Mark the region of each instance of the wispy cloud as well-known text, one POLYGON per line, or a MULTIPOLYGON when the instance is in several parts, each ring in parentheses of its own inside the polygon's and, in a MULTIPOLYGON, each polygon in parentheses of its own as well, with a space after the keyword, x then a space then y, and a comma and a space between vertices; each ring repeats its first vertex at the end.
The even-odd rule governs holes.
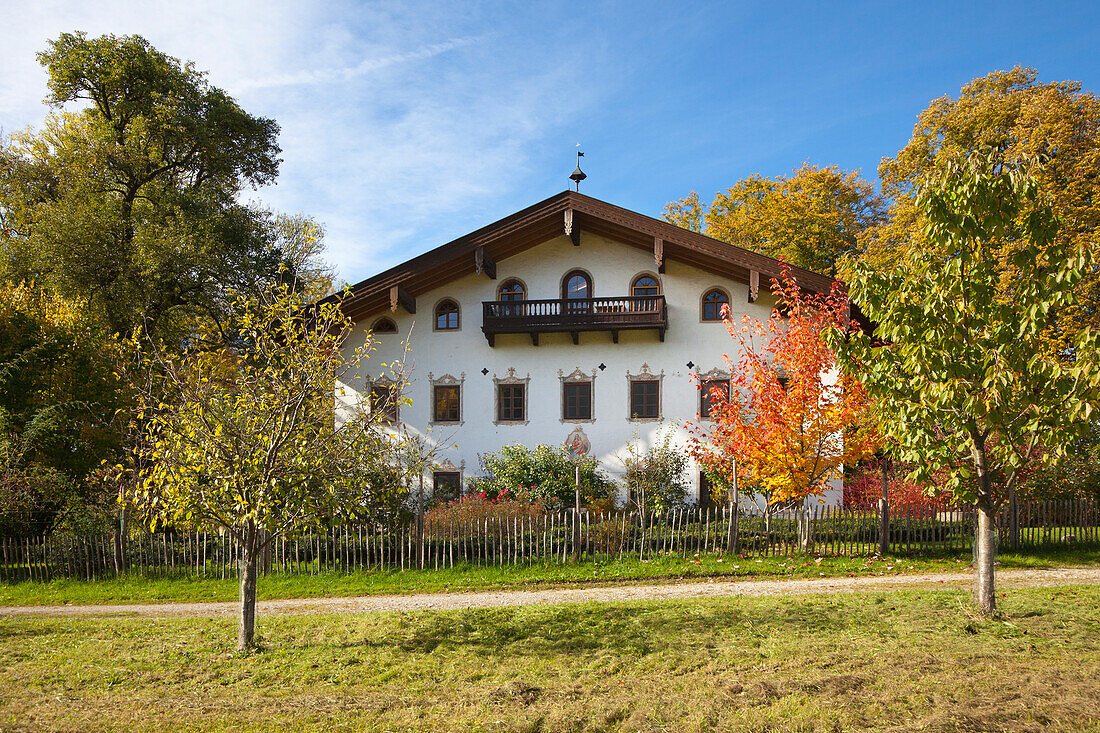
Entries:
MULTIPOLYGON (((531 9, 489 4, 474 10, 457 5, 407 0, 363 3, 358 0, 190 0, 186 3, 107 0, 91 5, 75 0, 40 0, 36 3, 0 4, 0 127, 5 133, 42 122, 47 78, 33 55, 63 31, 144 35, 157 49, 193 62, 251 113, 278 120, 283 159, 278 184, 248 195, 277 210, 313 215, 327 225, 328 256, 347 280, 358 280, 564 187, 566 170, 546 189, 528 190, 536 160, 552 136, 575 124, 600 90, 596 75, 580 69, 600 64, 600 47, 589 43, 579 55, 569 27, 559 16, 531 18, 531 9)), ((561 165, 566 166, 575 133, 569 131, 561 165)))
POLYGON ((248 79, 235 83, 234 88, 241 92, 257 89, 298 85, 344 82, 396 65, 429 59, 452 50, 474 43, 478 39, 474 37, 454 39, 440 43, 431 44, 406 53, 398 53, 372 58, 366 58, 356 65, 348 67, 310 70, 304 70, 288 74, 279 74, 253 79, 248 79))

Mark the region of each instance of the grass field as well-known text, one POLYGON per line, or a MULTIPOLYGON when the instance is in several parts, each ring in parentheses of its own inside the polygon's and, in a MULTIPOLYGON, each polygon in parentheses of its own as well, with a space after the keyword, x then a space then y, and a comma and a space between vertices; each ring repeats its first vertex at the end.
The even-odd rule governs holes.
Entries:
POLYGON ((1001 600, 1003 617, 987 621, 972 616, 964 593, 909 592, 787 598, 754 598, 361 615, 260 618, 261 650, 245 657, 233 653, 233 620, 100 618, 94 619, 0 618, 0 729, 411 730, 629 731, 640 730, 730 731, 755 730, 1100 731, 1100 587, 1008 591, 1001 600))
MULTIPOLYGON (((818 562, 815 557, 797 556, 756 559, 667 556, 647 561, 627 560, 603 564, 587 563, 543 566, 461 567, 443 570, 358 572, 349 574, 325 572, 318 575, 271 575, 259 578, 258 599, 322 597, 532 588, 677 581, 704 578, 785 578, 938 572, 967 570, 969 556, 929 558, 859 558, 827 557, 818 562)), ((238 583, 233 579, 129 576, 117 579, 90 581, 64 579, 48 582, 0 583, 0 606, 58 604, 224 601, 237 599, 238 583)), ((1100 549, 1077 549, 1053 548, 1044 552, 1001 556, 1001 568, 1069 567, 1100 564, 1100 549)))

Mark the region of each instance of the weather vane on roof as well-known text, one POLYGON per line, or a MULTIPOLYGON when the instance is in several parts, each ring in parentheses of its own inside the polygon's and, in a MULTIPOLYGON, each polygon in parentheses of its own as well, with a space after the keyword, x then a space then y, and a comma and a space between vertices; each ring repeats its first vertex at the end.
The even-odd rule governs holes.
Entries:
MULTIPOLYGON (((577 164, 575 170, 569 177, 575 183, 576 189, 579 193, 579 185, 582 180, 586 179, 586 174, 581 169, 579 164, 580 160, 585 154, 578 149, 577 154, 577 164)), ((578 143, 576 147, 580 148, 580 143, 578 143)))

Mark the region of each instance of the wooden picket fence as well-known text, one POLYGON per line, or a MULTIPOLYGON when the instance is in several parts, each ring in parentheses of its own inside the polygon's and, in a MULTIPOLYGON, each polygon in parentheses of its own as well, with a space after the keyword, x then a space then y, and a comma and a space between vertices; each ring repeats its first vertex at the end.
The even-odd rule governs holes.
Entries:
MULTIPOLYGON (((874 555, 880 548, 881 517, 878 511, 835 507, 815 507, 771 517, 740 513, 728 506, 655 513, 621 512, 567 512, 520 517, 425 522, 422 529, 416 520, 396 526, 345 525, 277 537, 269 544, 260 565, 262 573, 314 574, 318 572, 424 568, 439 569, 466 565, 557 564, 578 561, 643 560, 658 556, 736 555, 750 557, 804 553, 837 556, 874 555)), ((134 532, 125 538, 123 552, 115 552, 115 537, 109 534, 84 536, 62 533, 37 538, 0 539, 0 580, 45 580, 64 577, 90 579, 113 577, 121 573, 148 575, 175 574, 220 578, 238 576, 237 547, 227 534, 208 531, 158 533, 134 532)), ((1100 508, 1092 501, 1022 502, 1015 512, 1006 507, 1000 514, 998 539, 1001 550, 1100 543, 1100 508)), ((888 552, 903 555, 959 552, 972 549, 976 517, 972 508, 889 507, 888 552)))

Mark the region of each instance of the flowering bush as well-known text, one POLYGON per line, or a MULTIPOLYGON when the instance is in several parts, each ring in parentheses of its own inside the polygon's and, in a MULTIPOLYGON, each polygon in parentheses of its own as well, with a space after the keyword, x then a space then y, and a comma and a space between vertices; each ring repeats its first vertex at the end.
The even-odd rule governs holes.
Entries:
POLYGON ((513 497, 508 489, 503 489, 498 497, 494 498, 484 491, 480 491, 450 502, 438 505, 425 515, 425 521, 450 523, 491 518, 502 518, 509 519, 543 514, 545 510, 541 503, 526 496, 519 498, 513 497))

